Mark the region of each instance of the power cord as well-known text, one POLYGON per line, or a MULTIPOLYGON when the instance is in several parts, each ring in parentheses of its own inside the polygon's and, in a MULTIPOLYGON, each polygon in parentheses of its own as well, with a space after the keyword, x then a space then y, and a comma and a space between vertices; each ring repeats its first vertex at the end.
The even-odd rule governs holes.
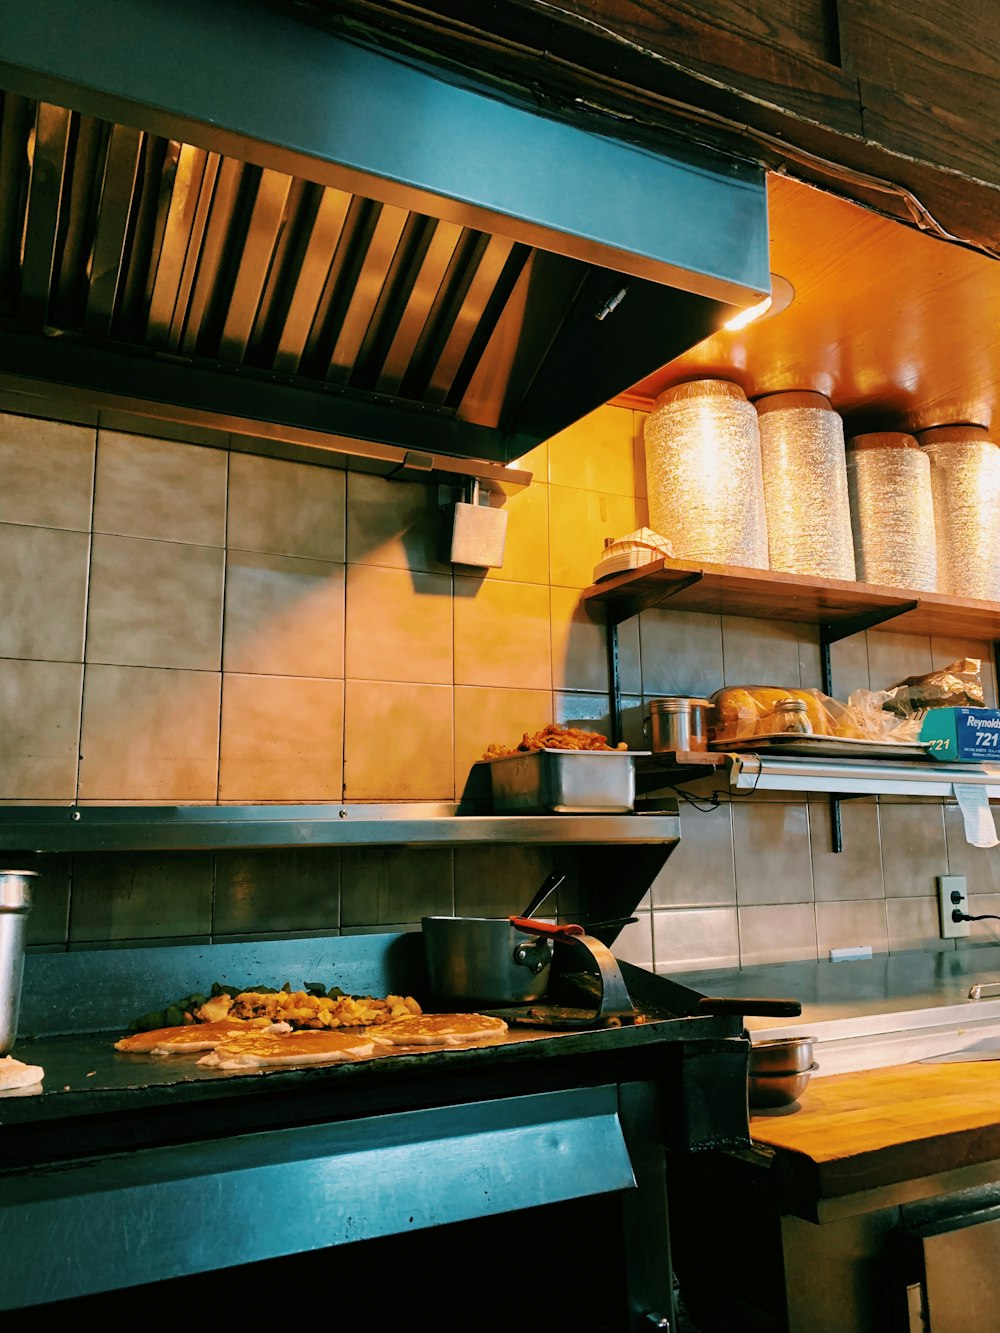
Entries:
POLYGON ((972 915, 961 912, 958 908, 953 909, 951 918, 953 922, 968 922, 985 920, 987 919, 1000 920, 1000 915, 992 914, 972 915))

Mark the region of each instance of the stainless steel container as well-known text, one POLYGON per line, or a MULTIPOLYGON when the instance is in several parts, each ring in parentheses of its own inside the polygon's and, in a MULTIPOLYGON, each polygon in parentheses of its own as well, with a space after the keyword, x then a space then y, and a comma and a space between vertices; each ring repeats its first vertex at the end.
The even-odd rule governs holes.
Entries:
POLYGON ((23 970, 27 917, 32 904, 32 880, 38 876, 35 871, 0 870, 0 1056, 7 1055, 14 1047, 17 1031, 23 970))
POLYGON ((633 810, 635 798, 634 752, 615 750, 577 750, 543 749, 489 760, 494 809, 498 811, 517 811, 523 813, 626 813, 633 810))
POLYGON ((644 723, 653 753, 703 751, 707 749, 707 718, 713 703, 706 699, 677 696, 650 700, 649 714, 644 723))
POLYGON ((546 994, 553 948, 553 942, 516 929, 507 918, 441 917, 422 917, 422 932, 425 962, 430 990, 436 998, 480 1005, 517 1004, 537 1001, 546 994))

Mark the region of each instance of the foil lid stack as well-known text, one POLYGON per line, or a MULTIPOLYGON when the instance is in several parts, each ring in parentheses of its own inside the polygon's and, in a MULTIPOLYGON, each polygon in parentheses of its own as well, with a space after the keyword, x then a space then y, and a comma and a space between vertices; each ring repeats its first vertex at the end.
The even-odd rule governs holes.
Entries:
POLYGON ((759 569, 768 568, 767 530, 757 413, 738 385, 727 381, 708 379, 677 385, 658 396, 644 428, 650 527, 670 541, 677 557, 759 569))
POLYGON ((949 426, 922 431, 917 438, 929 459, 938 555, 938 591, 954 596, 1000 601, 1000 447, 994 444, 985 428, 973 426, 949 426))
POLYGON ((855 558, 850 506, 843 421, 828 399, 820 393, 795 391, 770 394, 754 402, 759 419, 770 569, 850 581, 855 580, 855 558))
POLYGON ((856 436, 848 445, 847 466, 858 580, 869 583, 932 592, 937 590, 936 541, 929 458, 911 435, 887 432, 856 436))

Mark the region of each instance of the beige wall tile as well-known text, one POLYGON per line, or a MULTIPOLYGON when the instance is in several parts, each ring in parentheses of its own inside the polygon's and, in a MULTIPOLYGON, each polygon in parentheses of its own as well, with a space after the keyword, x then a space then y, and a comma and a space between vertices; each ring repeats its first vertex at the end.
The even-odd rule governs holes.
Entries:
POLYGON ((85 674, 79 793, 81 798, 114 802, 122 800, 213 801, 217 793, 220 678, 215 673, 124 666, 88 665, 85 674))
POLYGON ((640 638, 640 617, 634 617, 618 626, 619 673, 621 690, 627 693, 637 695, 642 693, 641 645, 640 638))
POLYGON ((655 969, 661 973, 681 972, 706 967, 731 967, 739 965, 739 941, 737 925, 737 912, 735 907, 657 910, 653 914, 655 969))
POLYGON ((341 562, 345 561, 346 491, 345 472, 335 469, 233 452, 230 458, 228 540, 230 548, 341 562))
POLYGON ((799 686, 799 676, 797 627, 795 623, 729 616, 722 616, 724 682, 726 686, 751 685, 799 686))
POLYGON ((344 692, 343 681, 227 673, 223 678, 219 790, 221 800, 270 801, 339 801, 342 797, 344 692))
POLYGON ((227 457, 226 451, 110 431, 100 430, 98 442, 94 514, 94 531, 99 532, 221 547, 225 542, 227 457))
POLYGON ((80 856, 75 859, 70 922, 71 944, 207 935, 210 930, 213 883, 213 862, 211 853, 172 853, 166 854, 123 854, 96 858, 80 856))
POLYGON ((337 930, 340 919, 340 850, 335 848, 292 849, 222 852, 216 853, 214 908, 212 928, 215 935, 230 935, 245 932, 273 932, 324 930, 337 930))
POLYGON ((645 499, 648 493, 646 469, 646 458, 644 440, 645 425, 649 413, 633 410, 632 415, 633 448, 635 491, 636 496, 645 499))
POLYGON ((954 940, 941 940, 938 903, 936 895, 932 897, 888 898, 885 902, 890 954, 918 949, 925 952, 951 952, 954 948, 954 940))
POLYGON ((533 689, 551 688, 549 590, 539 585, 485 581, 456 576, 455 581, 454 620, 455 684, 460 685, 481 685, 533 689))
POLYGON ((883 853, 883 872, 886 898, 909 897, 919 898, 936 891, 935 877, 947 872, 948 858, 944 832, 943 810, 940 804, 896 804, 881 800, 879 813, 883 853))
MULTIPOLYGON (((608 695, 571 693, 556 691, 553 695, 554 720, 561 725, 595 731, 611 741, 611 724, 608 695)), ((623 738, 629 749, 642 749, 642 699, 622 695, 622 712, 623 738)))
MULTIPOLYGON (((990 915, 993 919, 971 922, 968 940, 972 946, 984 944, 994 945, 1000 943, 1000 918, 1000 899, 1000 893, 981 893, 970 896, 969 913, 975 915, 990 915)), ((960 938, 956 943, 956 948, 961 949, 964 943, 960 938)))
POLYGON ((799 684, 804 688, 822 689, 822 657, 820 643, 820 635, 818 626, 796 623, 799 665, 799 684))
POLYGON ((649 910, 648 901, 633 913, 637 919, 634 923, 624 927, 614 942, 613 953, 616 958, 651 971, 654 969, 653 930, 653 913, 649 910))
POLYGON ((450 572, 450 566, 438 560, 440 521, 437 488, 419 483, 402 482, 360 472, 349 472, 346 477, 346 542, 347 560, 351 563, 436 572, 450 572))
POLYGON ((551 593, 552 661, 552 683, 556 689, 608 692, 608 663, 606 634, 602 608, 590 603, 581 603, 578 590, 553 587, 551 593))
POLYGON ((345 565, 263 553, 230 551, 227 556, 222 669, 232 672, 332 678, 344 676, 345 565))
POLYGON ((72 801, 76 791, 83 667, 79 664, 0 659, 0 767, 0 799, 72 801))
POLYGON ((629 496, 585 490, 559 485, 550 485, 549 492, 550 577, 553 585, 583 589, 592 585, 594 567, 601 560, 606 538, 618 539, 640 526, 636 499, 629 496))
POLYGON ((532 734, 553 721, 551 692, 481 687, 456 687, 454 694, 455 756, 455 791, 460 799, 486 801, 491 797, 488 769, 473 767, 491 744, 516 745, 525 733, 532 734))
POLYGON ((368 680, 393 680, 450 685, 453 675, 451 576, 352 564, 347 568, 345 669, 347 677, 368 680))
POLYGON ((0 521, 82 531, 90 529, 96 442, 95 428, 4 413, 0 413, 0 521))
POLYGON ((532 484, 539 483, 546 484, 548 476, 548 442, 542 442, 517 459, 511 461, 510 467, 531 473, 533 479, 532 484))
POLYGON ((803 803, 733 806, 733 818, 737 895, 740 906, 787 903, 812 903, 813 893, 807 806, 803 803))
MULTIPOLYGON (((82 662, 90 539, 85 532, 0 523, 0 656, 82 662)), ((0 492, 4 485, 0 474, 0 492)))
POLYGON ((926 673, 932 669, 930 639, 921 637, 896 633, 888 630, 871 631, 867 636, 870 686, 873 690, 885 689, 911 676, 926 673))
POLYGON ((26 924, 26 947, 31 948, 65 944, 68 938, 68 920, 72 867, 72 858, 67 855, 40 855, 3 852, 2 857, 4 869, 36 871, 38 876, 32 883, 32 901, 26 924))
POLYGON ((830 645, 832 695, 845 702, 854 691, 869 689, 868 645, 869 637, 866 633, 849 636, 830 645))
POLYGON ((224 554, 221 548, 96 534, 93 539, 90 590, 87 623, 87 662, 218 671, 221 662, 224 554))
MULTIPOLYGON (((553 850, 542 846, 495 846, 461 847, 455 850, 455 912, 459 915, 489 917, 504 917, 514 914, 522 914, 537 890, 553 868, 553 850)), ((539 910, 540 918, 551 919, 556 899, 549 899, 539 910)))
POLYGON ((601 406, 549 440, 549 479, 553 484, 634 497, 639 493, 636 487, 636 464, 633 415, 630 409, 601 406))
POLYGON ((373 848, 369 849, 345 849, 342 858, 342 895, 341 920, 345 927, 399 925, 419 926, 423 915, 453 915, 454 896, 453 857, 450 849, 373 848))
POLYGON ((740 964, 744 967, 760 964, 815 959, 817 954, 815 907, 811 902, 784 905, 739 907, 738 912, 740 943, 740 964))
POLYGON ((874 953, 885 953, 888 947, 885 901, 880 899, 876 901, 834 901, 816 902, 816 914, 818 957, 827 960, 831 949, 869 945, 874 953))
POLYGON ((723 645, 721 616, 653 609, 644 612, 639 616, 642 660, 642 693, 651 697, 676 695, 706 697, 723 685, 723 645))
MULTIPOLYGON (((965 875, 970 896, 1000 894, 1000 846, 986 849, 974 847, 966 839, 962 814, 955 803, 943 807, 944 813, 947 852, 947 869, 937 874, 965 875)), ((995 804, 992 808, 995 822, 998 814, 995 804)))
POLYGON ((345 799, 362 801, 425 800, 451 800, 454 795, 453 708, 451 688, 443 685, 348 681, 346 687, 344 764, 345 768, 345 799))
POLYGON ((488 579, 517 582, 549 584, 548 487, 542 482, 534 482, 506 499, 498 492, 493 492, 489 499, 490 507, 505 509, 508 515, 502 567, 488 569, 485 574, 488 579))
POLYGON ((713 810, 698 810, 682 801, 680 805, 681 838, 651 888, 653 908, 671 908, 735 905, 736 895, 731 806, 725 802, 713 810))
POLYGON ((877 805, 871 800, 842 800, 839 805, 842 835, 842 851, 836 854, 832 849, 832 821, 829 800, 816 798, 809 801, 809 812, 814 888, 816 901, 859 899, 881 899, 884 895, 877 805))

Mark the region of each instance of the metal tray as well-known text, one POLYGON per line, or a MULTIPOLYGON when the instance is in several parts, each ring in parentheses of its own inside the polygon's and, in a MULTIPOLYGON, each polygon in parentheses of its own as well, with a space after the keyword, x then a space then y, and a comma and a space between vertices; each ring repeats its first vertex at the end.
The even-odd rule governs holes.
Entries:
POLYGON ((628 813, 635 808, 635 757, 648 751, 542 749, 483 761, 489 766, 494 810, 499 812, 544 813, 628 813))
POLYGON ((931 761, 933 757, 928 742, 907 743, 788 733, 768 733, 740 739, 710 742, 709 750, 733 753, 765 753, 828 758, 836 757, 862 759, 869 758, 881 758, 898 760, 919 759, 931 761))

